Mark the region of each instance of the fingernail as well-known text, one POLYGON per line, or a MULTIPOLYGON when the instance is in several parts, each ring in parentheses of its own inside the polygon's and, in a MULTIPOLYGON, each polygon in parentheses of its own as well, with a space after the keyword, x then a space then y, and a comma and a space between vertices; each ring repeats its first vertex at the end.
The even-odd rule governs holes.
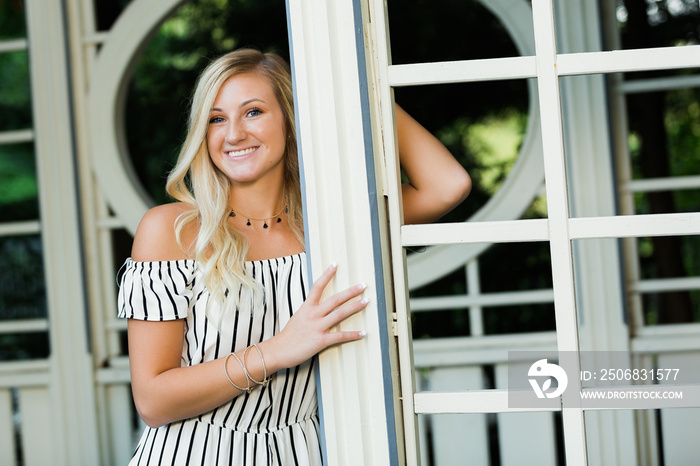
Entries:
POLYGON ((330 270, 336 269, 338 265, 336 262, 332 262, 329 267, 330 270))
POLYGON ((366 289, 368 285, 364 282, 363 282, 359 284, 358 287, 360 290, 364 290, 366 289))
POLYGON ((366 336, 366 332, 364 331, 360 331, 359 333, 360 337, 364 337, 366 336))
POLYGON ((361 298, 361 303, 365 305, 369 303, 369 299, 367 298, 363 298, 362 300, 361 298))

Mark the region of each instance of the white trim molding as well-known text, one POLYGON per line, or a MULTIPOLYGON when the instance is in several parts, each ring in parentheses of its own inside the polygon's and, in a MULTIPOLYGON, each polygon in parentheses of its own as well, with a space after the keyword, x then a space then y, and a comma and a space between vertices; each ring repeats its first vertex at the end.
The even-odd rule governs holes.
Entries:
POLYGON ((319 356, 320 398, 327 464, 332 465, 350 465, 361 464, 392 465, 399 464, 394 404, 399 402, 393 391, 391 365, 386 355, 392 351, 387 347, 389 326, 383 280, 381 239, 374 233, 373 220, 379 216, 377 195, 369 166, 373 165, 369 121, 362 108, 367 104, 367 76, 363 75, 365 48, 360 19, 361 9, 358 2, 338 2, 289 0, 287 4, 291 44, 300 153, 304 180, 307 247, 313 279, 317 278, 333 261, 340 265, 328 292, 336 292, 363 281, 369 284, 365 294, 371 303, 363 312, 341 323, 340 329, 366 330, 366 337, 359 341, 325 349, 319 356))

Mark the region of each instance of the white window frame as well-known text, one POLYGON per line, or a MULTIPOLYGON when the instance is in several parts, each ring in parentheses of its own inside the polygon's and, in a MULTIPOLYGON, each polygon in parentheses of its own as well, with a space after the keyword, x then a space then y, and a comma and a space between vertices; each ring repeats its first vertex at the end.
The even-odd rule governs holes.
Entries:
MULTIPOLYGON (((536 78, 538 82, 548 213, 548 219, 477 222, 443 225, 402 226, 399 182, 395 142, 388 131, 383 132, 384 154, 387 164, 387 178, 396 300, 401 386, 403 397, 405 443, 408 464, 419 464, 416 415, 438 413, 502 413, 522 411, 508 408, 506 390, 491 390, 447 393, 417 392, 413 378, 414 370, 406 276, 404 247, 430 244, 481 243, 548 241, 551 249, 558 351, 579 351, 579 326, 576 315, 577 303, 575 294, 572 239, 621 238, 660 235, 691 235, 700 233, 700 213, 590 217, 572 217, 569 205, 563 128, 560 78, 566 76, 617 73, 631 71, 700 67, 700 48, 696 46, 603 52, 557 53, 553 0, 532 0, 536 52, 534 56, 456 62, 394 66, 390 64, 385 4, 379 0, 370 3, 372 23, 367 25, 369 39, 375 39, 371 55, 377 59, 378 89, 384 128, 393 128, 391 86, 521 78, 536 78)), ((567 409, 562 411, 567 465, 588 464, 583 409, 567 409)), ((574 390, 581 389, 580 381, 574 381, 574 390)))

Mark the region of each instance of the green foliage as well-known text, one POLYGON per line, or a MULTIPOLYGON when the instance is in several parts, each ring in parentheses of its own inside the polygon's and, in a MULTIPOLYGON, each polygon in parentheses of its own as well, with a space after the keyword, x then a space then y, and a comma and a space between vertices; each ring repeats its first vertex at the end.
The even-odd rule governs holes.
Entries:
MULTIPOLYGON (((666 130, 669 142, 670 170, 672 176, 684 176, 700 173, 700 89, 694 88, 687 88, 666 92, 666 110, 664 118, 666 130)), ((684 206, 690 207, 694 210, 699 210, 700 204, 696 195, 690 199, 678 198, 680 210, 684 210, 684 206)))
POLYGON ((6 131, 31 128, 31 109, 30 86, 28 62, 28 57, 25 51, 0 54, 0 131, 6 131))
MULTIPOLYGON (((700 90, 696 88, 686 88, 667 93, 666 104, 665 124, 669 141, 670 172, 674 176, 687 176, 700 174, 700 90)), ((688 276, 700 276, 700 236, 689 236, 682 239, 682 255, 685 269, 688 276)), ((700 189, 680 190, 674 193, 674 201, 678 212, 692 212, 700 211, 700 189)), ((698 310, 698 305, 693 308, 698 310)))
MULTIPOLYGON (((33 149, 32 144, 14 144, 10 145, 0 145, 0 222, 38 219, 37 183, 33 149)), ((25 51, 0 54, 0 131, 12 131, 32 128, 32 119, 28 57, 25 51)), ((9 18, 1 13, 7 13, 0 8, 0 25, 9 18)))
POLYGON ((499 114, 489 115, 468 127, 463 133, 463 138, 462 142, 470 153, 474 154, 479 165, 472 170, 473 175, 484 191, 491 195, 495 193, 506 178, 517 158, 520 147, 525 134, 528 116, 515 109, 509 108, 499 114))
MULTIPOLYGON (((678 177, 700 175, 700 103, 700 91, 696 88, 685 88, 666 92, 664 121, 668 143, 668 160, 670 175, 678 177)), ((682 254, 686 276, 700 276, 700 236, 688 236, 682 238, 682 254)), ((658 278, 653 244, 650 238, 639 238, 638 243, 638 250, 641 261, 643 278, 658 278)), ((696 189, 673 191, 675 212, 693 212, 700 211, 700 190, 696 189)), ((637 133, 631 133, 629 140, 629 149, 633 159, 634 178, 642 178, 638 160, 642 139, 637 133)), ((635 193, 636 212, 641 213, 650 213, 648 195, 644 193, 635 193)))
POLYGON ((0 222, 29 220, 38 218, 37 183, 33 153, 32 144, 23 144, 19 145, 0 145, 0 222))

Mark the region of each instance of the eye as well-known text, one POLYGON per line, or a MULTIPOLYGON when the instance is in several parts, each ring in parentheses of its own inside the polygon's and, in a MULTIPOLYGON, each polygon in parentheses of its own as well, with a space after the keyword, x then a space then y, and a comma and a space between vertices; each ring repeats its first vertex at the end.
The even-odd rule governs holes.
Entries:
POLYGON ((246 117, 254 117, 259 115, 262 114, 262 110, 256 107, 254 107, 246 112, 246 117))
POLYGON ((209 121, 210 124, 214 124, 223 122, 224 120, 223 118, 219 116, 214 116, 216 117, 212 117, 209 121))

